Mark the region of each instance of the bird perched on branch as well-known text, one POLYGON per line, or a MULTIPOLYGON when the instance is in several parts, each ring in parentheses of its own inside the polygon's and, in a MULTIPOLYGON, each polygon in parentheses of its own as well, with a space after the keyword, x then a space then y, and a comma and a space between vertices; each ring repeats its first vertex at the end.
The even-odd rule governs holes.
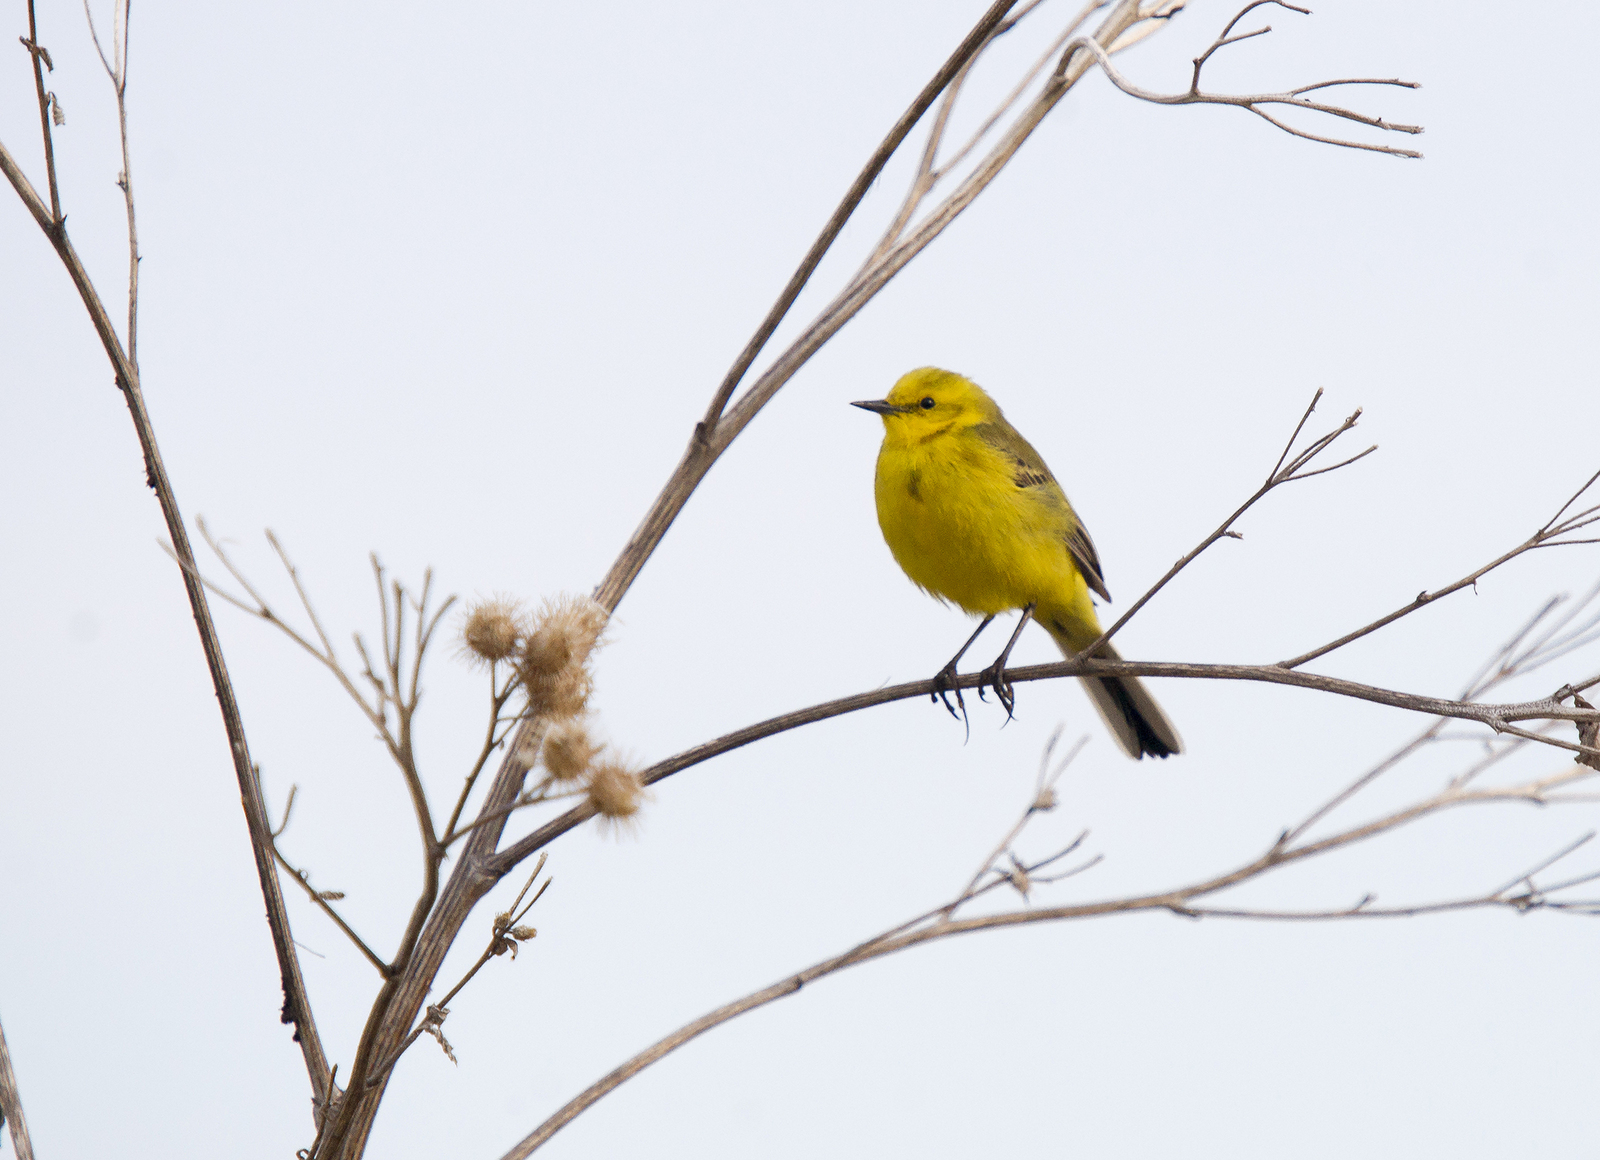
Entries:
MULTIPOLYGON (((953 691, 964 712, 955 666, 998 613, 1020 608, 1023 616, 1003 652, 981 677, 1011 713, 1015 694, 1004 670, 1013 646, 1030 617, 1042 625, 1069 659, 1094 643, 1103 633, 1089 594, 1110 600, 1094 544, 1041 456, 1005 419, 999 407, 977 384, 959 374, 931 367, 904 374, 885 398, 851 404, 881 415, 886 430, 876 465, 875 495, 879 524, 893 556, 909 578, 927 592, 985 620, 935 679, 935 692, 952 712, 947 693, 953 691)), ((1134 758, 1182 753, 1180 736, 1143 684, 1134 677, 1083 677, 1088 695, 1123 749, 1134 758)), ((1096 659, 1121 659, 1108 642, 1094 650, 1096 659)))

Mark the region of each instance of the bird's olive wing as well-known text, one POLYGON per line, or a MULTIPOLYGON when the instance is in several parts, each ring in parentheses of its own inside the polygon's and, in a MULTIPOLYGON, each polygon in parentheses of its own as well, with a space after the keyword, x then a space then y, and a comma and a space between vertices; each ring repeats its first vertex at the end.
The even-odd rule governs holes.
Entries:
POLYGON ((1112 599, 1105 583, 1103 573, 1094 544, 1086 529, 1074 514, 1072 531, 1067 538, 1067 547, 1090 589, 1108 602, 1112 599))
POLYGON ((1096 549, 1091 538, 1039 453, 1002 417, 998 422, 979 425, 972 430, 1007 458, 1013 469, 1013 480, 1018 489, 1038 489, 1061 507, 1069 530, 1064 537, 1067 549, 1090 589, 1107 601, 1111 600, 1096 549))

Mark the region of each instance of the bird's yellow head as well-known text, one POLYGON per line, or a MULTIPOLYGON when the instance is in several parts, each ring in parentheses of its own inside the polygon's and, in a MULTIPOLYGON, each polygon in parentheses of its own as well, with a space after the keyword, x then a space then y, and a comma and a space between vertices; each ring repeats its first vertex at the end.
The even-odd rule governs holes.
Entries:
POLYGON ((933 367, 923 367, 901 376, 884 400, 859 401, 851 404, 881 415, 884 421, 887 442, 899 444, 922 443, 942 435, 957 433, 967 428, 995 421, 1001 417, 1000 409, 979 386, 962 375, 933 367))

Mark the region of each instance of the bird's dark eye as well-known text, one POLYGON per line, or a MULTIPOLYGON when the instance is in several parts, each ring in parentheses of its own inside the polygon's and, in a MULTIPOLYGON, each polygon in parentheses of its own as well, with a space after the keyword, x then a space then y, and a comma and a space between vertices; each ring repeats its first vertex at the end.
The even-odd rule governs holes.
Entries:
POLYGON ((925 397, 920 400, 920 406, 926 410, 934 408, 936 404, 934 399, 931 397, 925 397))

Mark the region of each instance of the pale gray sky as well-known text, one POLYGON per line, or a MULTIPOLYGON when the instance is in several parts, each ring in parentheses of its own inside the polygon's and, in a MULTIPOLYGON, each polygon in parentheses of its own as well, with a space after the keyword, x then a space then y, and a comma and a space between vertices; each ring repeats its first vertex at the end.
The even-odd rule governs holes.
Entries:
MULTIPOLYGON (((988 387, 1054 468, 1095 536, 1120 610, 1252 491, 1317 386, 1325 424, 1362 405, 1361 465, 1271 498, 1123 632, 1122 651, 1144 659, 1274 661, 1322 642, 1490 559, 1528 535, 1599 463, 1594 358, 1596 9, 1334 0, 1217 60, 1209 85, 1243 92, 1342 76, 1406 76, 1425 88, 1349 93, 1356 108, 1428 127, 1415 162, 1296 141, 1237 109, 1150 107, 1086 78, 989 192, 797 377, 710 475, 622 605, 596 699, 609 736, 647 762, 788 708, 936 671, 969 625, 910 588, 880 540, 870 494, 879 423, 848 406, 923 363, 960 369, 988 387)), ((666 479, 710 393, 874 144, 978 15, 981 2, 823 3, 362 6, 166 4, 135 12, 130 105, 144 267, 143 382, 177 489, 285 606, 291 599, 259 530, 282 535, 331 626, 374 632, 368 550, 413 582, 429 564, 448 593, 588 591, 666 479)), ((551 1143, 551 1158, 610 1156, 1502 1157, 1591 1155, 1600 1028, 1594 919, 1485 913, 1361 925, 1252 925, 1143 916, 977 936, 853 970, 701 1039, 626 1086, 551 1143)), ((40 1155, 286 1156, 311 1142, 307 1081, 288 1030, 221 725, 125 410, 69 281, 10 191, 0 201, 0 485, 4 490, 0 704, 0 1007, 40 1155)), ((980 705, 970 735, 921 700, 833 721, 735 752, 661 784, 634 839, 577 831, 553 846, 536 944, 489 967, 451 1006, 455 1067, 425 1040, 398 1067, 371 1155, 495 1157, 591 1080, 686 1020, 946 899, 1011 823, 1052 729, 1093 738, 1029 850, 1087 828, 1104 865, 1044 897, 1093 898, 1184 883, 1239 863, 1419 726, 1402 713, 1278 688, 1158 682, 1191 752, 1164 764, 1123 759, 1073 683, 1023 686, 1015 723, 980 705)), ((414 832, 399 779, 328 678, 263 625, 217 610, 246 722, 274 806, 302 787, 287 846, 379 949, 391 950, 419 880, 414 832)), ((1425 900, 1486 890, 1597 823, 1594 809, 1483 809, 1436 819, 1238 898, 1283 907, 1425 900)), ((1447 695, 1546 596, 1593 583, 1600 547, 1540 554, 1316 667, 1389 687, 1447 695)), ((56 136, 69 228, 108 298, 126 276, 112 102, 75 4, 40 5, 67 125, 56 136)), ((327 921, 290 899, 329 1056, 348 1065, 376 979, 327 921)), ((420 746, 436 794, 451 795, 479 727, 483 684, 442 649, 429 667, 420 746)), ((1174 92, 1235 6, 1203 0, 1119 63, 1141 84, 1174 92)), ((793 335, 870 246, 904 186, 904 165, 890 170, 785 330, 793 335)), ((36 114, 24 51, 0 63, 0 137, 40 180, 36 114)), ((1386 801, 1421 792, 1471 749, 1463 742, 1397 782, 1386 801)), ((452 982, 482 947, 497 893, 440 977, 452 982)), ((1596 671, 1592 653, 1516 696, 1596 671)), ((1049 640, 1030 630, 1016 659, 1052 659, 1049 640)))

